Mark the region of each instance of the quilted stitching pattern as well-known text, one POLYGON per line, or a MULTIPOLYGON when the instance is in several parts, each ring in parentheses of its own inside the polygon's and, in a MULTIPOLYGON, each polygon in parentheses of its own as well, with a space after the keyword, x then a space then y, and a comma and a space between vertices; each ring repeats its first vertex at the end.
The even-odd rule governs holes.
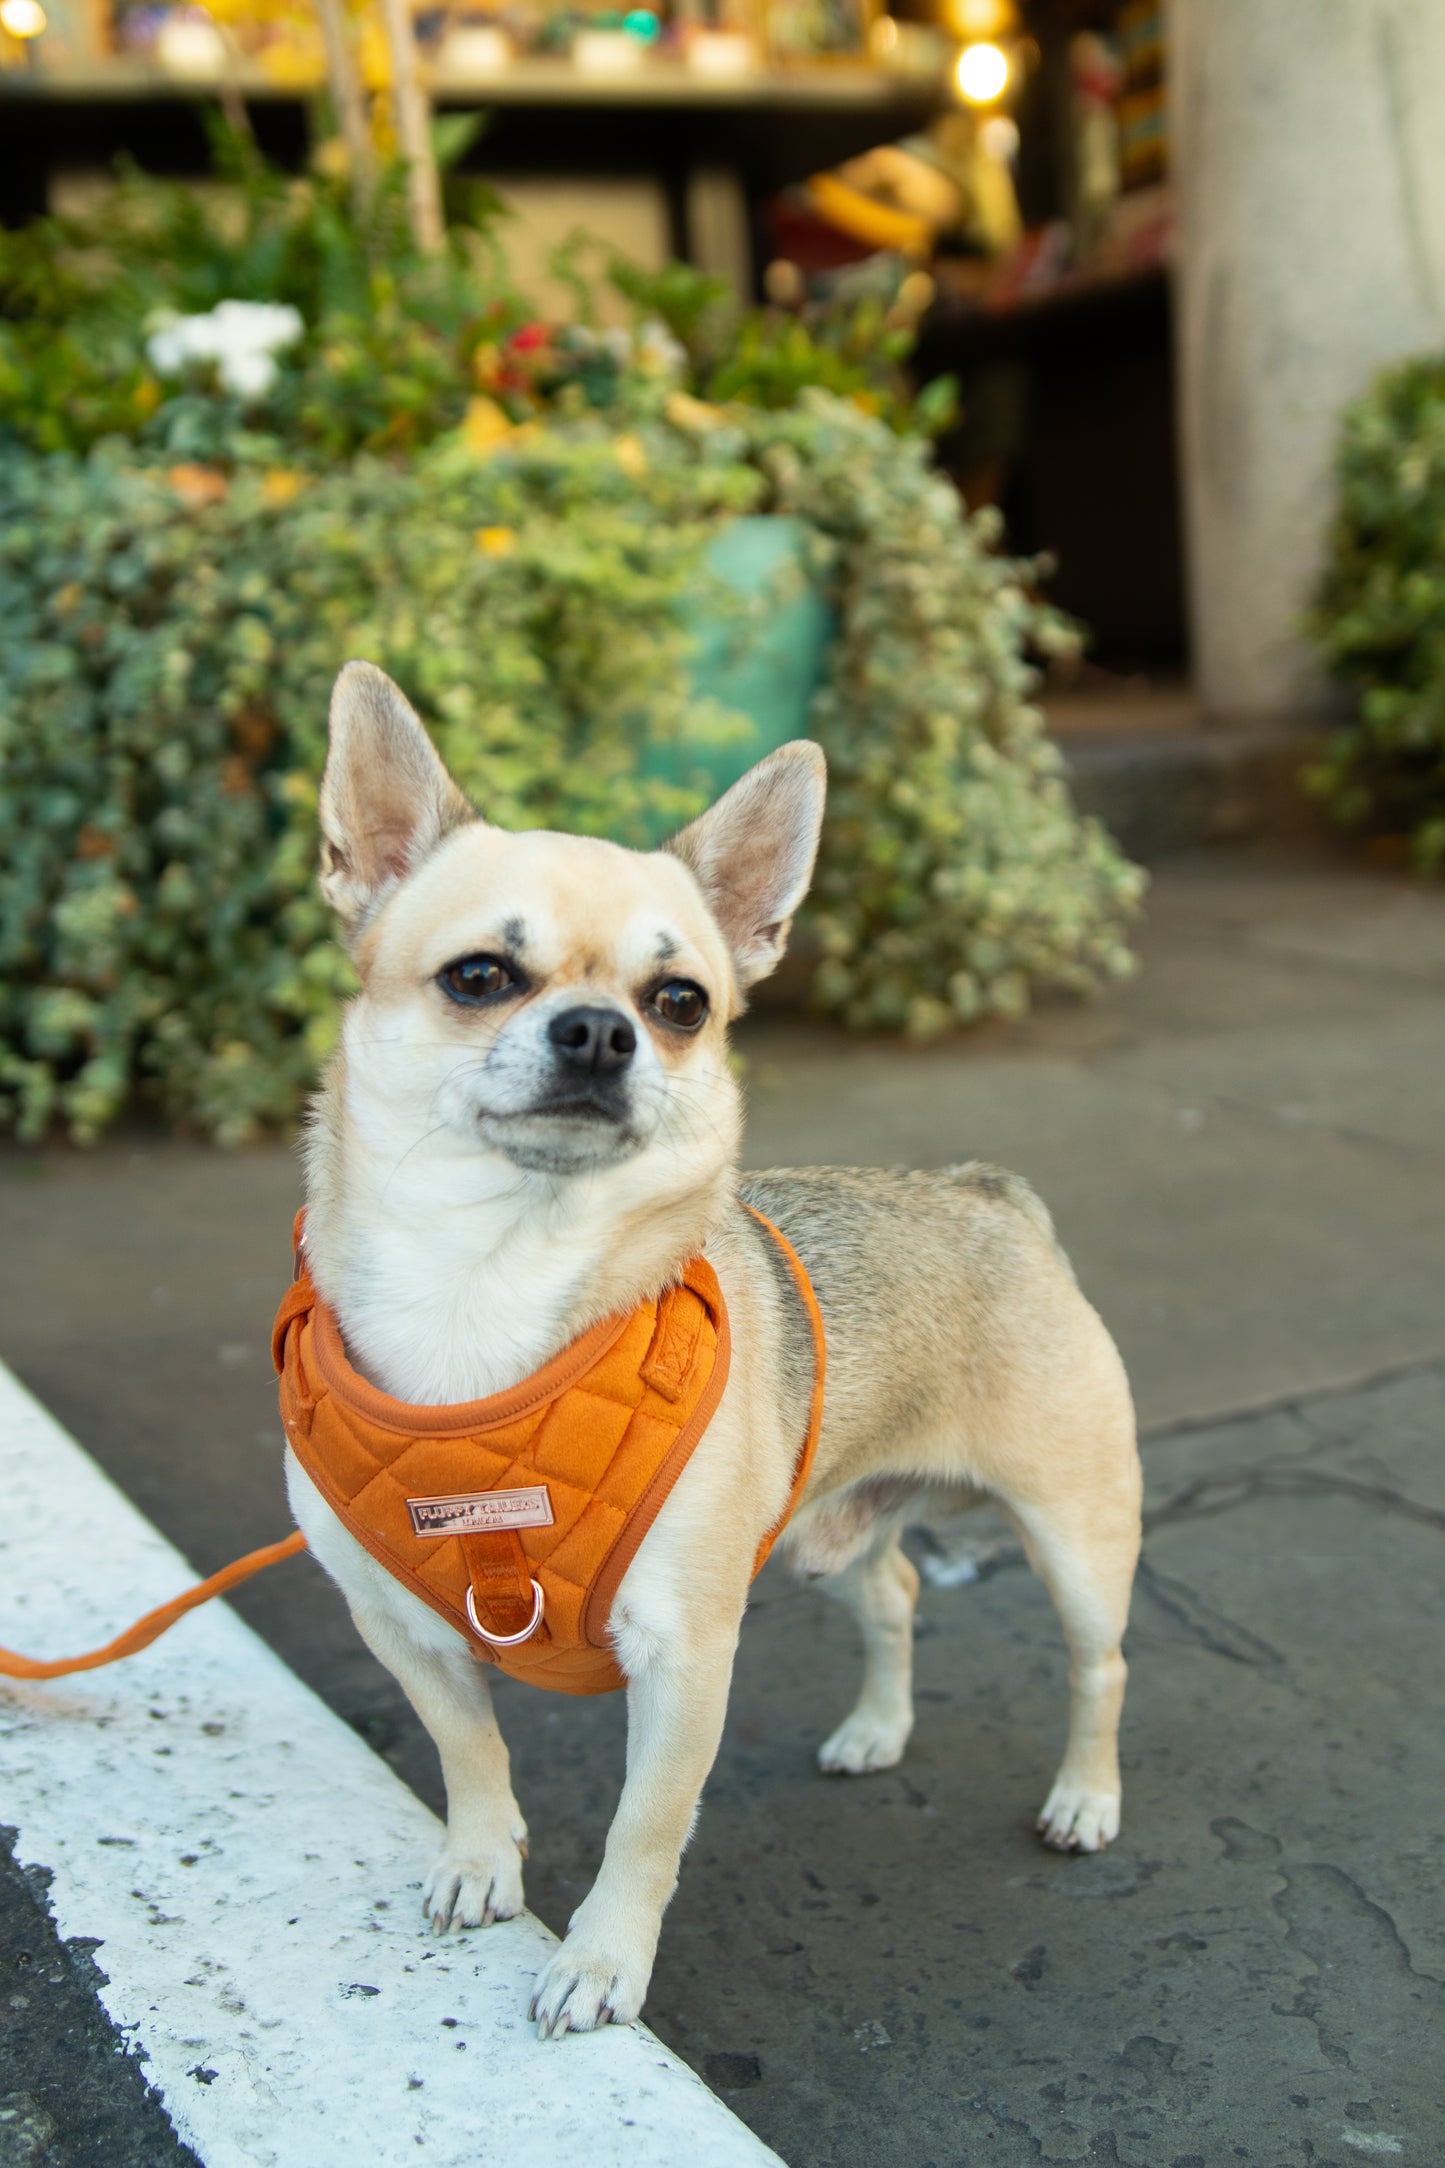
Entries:
POLYGON ((357 1532, 464 1630, 469 1573, 458 1537, 417 1538, 406 1500, 544 1484, 553 1506, 552 1526, 517 1530, 529 1567, 545 1592, 545 1623, 526 1645, 487 1653, 511 1673, 571 1692, 605 1691, 623 1682, 611 1651, 584 1641, 586 1602, 620 1536, 701 1399, 717 1363, 718 1322, 697 1290, 684 1284, 655 1303, 640 1304, 619 1336, 581 1380, 509 1422, 485 1426, 466 1436, 410 1435, 369 1422, 338 1393, 326 1389, 315 1360, 311 1317, 287 1296, 283 1343, 299 1332, 299 1360, 286 1363, 281 1395, 288 1433, 309 1474, 357 1532))
POLYGON ((653 1343, 641 1367, 641 1378, 671 1401, 679 1398, 692 1362, 696 1344, 697 1324, 695 1309, 673 1293, 665 1297, 660 1305, 653 1343))

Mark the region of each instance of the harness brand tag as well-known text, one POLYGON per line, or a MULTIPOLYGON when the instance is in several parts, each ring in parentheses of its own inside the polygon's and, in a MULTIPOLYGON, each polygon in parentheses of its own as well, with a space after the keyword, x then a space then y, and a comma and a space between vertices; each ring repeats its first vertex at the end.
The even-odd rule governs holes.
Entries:
POLYGON ((545 1485, 460 1495, 406 1500, 415 1535, 419 1537, 441 1537, 553 1525, 554 1516, 548 1490, 545 1485))

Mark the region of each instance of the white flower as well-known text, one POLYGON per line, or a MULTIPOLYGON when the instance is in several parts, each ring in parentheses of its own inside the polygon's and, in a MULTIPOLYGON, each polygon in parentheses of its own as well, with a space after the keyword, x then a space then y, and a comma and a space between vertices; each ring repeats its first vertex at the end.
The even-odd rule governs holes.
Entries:
POLYGON ((208 313, 185 316, 167 312, 156 317, 146 350, 152 365, 164 375, 180 375, 192 361, 214 361, 222 387, 243 398, 257 401, 269 391, 277 375, 274 353, 301 338, 305 326, 299 311, 288 305, 225 300, 208 313))
POLYGON ((638 335, 638 359, 643 367, 657 374, 678 375, 685 369, 688 358, 686 349, 660 320, 652 319, 643 324, 638 335))
POLYGON ((218 361, 218 373, 225 388, 246 399, 258 400, 268 393, 276 379, 277 365, 270 352, 243 349, 223 355, 218 361))

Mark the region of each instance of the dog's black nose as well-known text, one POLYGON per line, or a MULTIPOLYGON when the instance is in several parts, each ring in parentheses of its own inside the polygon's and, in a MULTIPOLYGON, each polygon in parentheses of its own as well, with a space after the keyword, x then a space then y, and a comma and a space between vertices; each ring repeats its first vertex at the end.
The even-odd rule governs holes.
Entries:
POLYGON ((593 1074, 612 1073, 627 1066, 635 1052, 637 1041, 635 1027, 619 1010, 610 1007, 575 1006, 557 1014, 548 1025, 548 1036, 557 1053, 558 1061, 570 1068, 593 1074))

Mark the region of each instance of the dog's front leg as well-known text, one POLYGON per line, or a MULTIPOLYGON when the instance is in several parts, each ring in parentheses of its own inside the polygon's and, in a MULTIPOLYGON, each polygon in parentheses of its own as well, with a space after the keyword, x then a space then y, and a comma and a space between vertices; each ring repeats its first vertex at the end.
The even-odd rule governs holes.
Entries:
POLYGON ((736 1633, 656 1655, 628 1682, 628 1737, 626 1777, 597 1880, 570 1922, 568 1935, 538 1979, 530 2008, 543 2038, 634 2020, 641 2010, 652 1969, 663 1912, 676 1885, 680 1855, 690 1833, 703 1784, 714 1760, 723 1726, 736 1643, 736 1633))
POLYGON ((352 1616, 363 1639, 397 1680, 439 1750, 447 1798, 446 1842, 423 1890, 422 1907, 437 1934, 451 1926, 476 1927, 517 1916, 524 1906, 522 1868, 527 1849, 527 1830, 511 1787, 507 1748, 498 1728, 484 1668, 457 1639, 455 1647, 422 1646, 386 1611, 352 1601, 352 1616))

